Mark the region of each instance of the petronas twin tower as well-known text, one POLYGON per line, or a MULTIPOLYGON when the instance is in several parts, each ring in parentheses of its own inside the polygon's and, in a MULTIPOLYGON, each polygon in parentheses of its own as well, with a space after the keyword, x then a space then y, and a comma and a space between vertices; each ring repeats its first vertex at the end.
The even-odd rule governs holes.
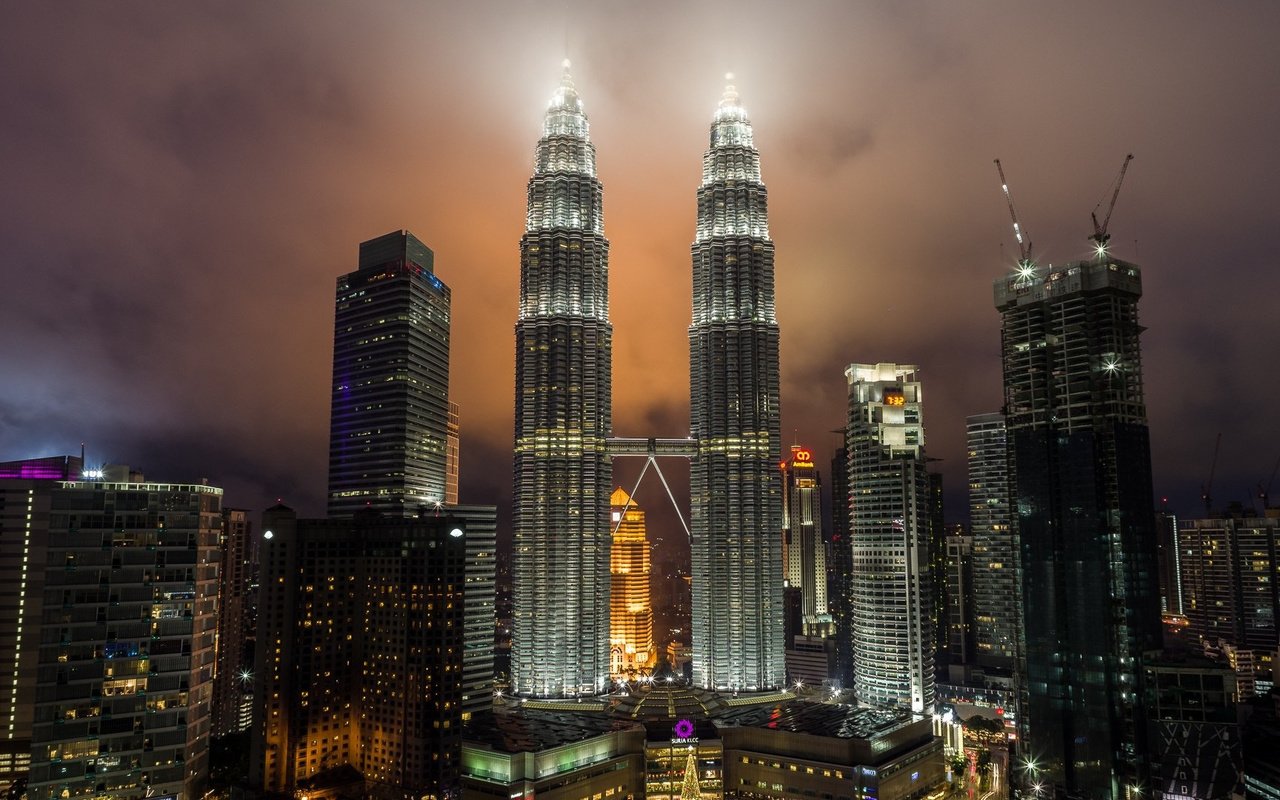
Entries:
MULTIPOLYGON (((515 612, 511 678, 515 693, 541 698, 591 697, 607 691, 609 673, 611 436, 611 326, 608 313, 608 242, 603 236, 602 194, 586 117, 565 63, 564 77, 547 111, 528 189, 527 229, 521 240, 521 295, 516 337, 513 587, 515 612)), ((750 122, 730 85, 713 119, 698 197, 697 227, 693 247, 693 316, 689 331, 691 378, 691 437, 682 451, 691 458, 694 681, 707 689, 755 691, 781 686, 784 680, 780 492, 779 338, 774 308, 773 246, 768 233, 766 197, 750 122)))
POLYGON ((586 118, 566 66, 564 77, 549 106, 535 154, 534 174, 529 182, 526 231, 521 240, 521 294, 516 333, 513 586, 515 611, 511 684, 518 693, 541 697, 593 695, 605 691, 609 673, 610 528, 608 516, 612 474, 606 439, 612 435, 611 376, 612 329, 608 313, 608 241, 603 237, 602 193, 586 118))

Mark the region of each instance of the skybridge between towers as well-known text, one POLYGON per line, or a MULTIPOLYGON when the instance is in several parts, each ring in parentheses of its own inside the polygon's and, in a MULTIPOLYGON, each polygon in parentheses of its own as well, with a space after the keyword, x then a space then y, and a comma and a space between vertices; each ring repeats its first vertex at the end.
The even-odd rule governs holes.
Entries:
MULTIPOLYGON (((657 462, 658 457, 677 457, 690 459, 697 455, 698 449, 697 440, 690 438, 642 438, 615 437, 606 439, 606 453, 612 459, 629 457, 636 458, 645 458, 646 462, 628 497, 627 507, 651 465, 657 473, 679 518, 687 537, 692 538, 684 511, 676 500, 668 483, 657 462)), ((623 512, 615 519, 612 533, 616 533, 626 510, 625 506, 623 512)))
POLYGON ((625 457, 680 457, 691 458, 697 454, 697 440, 690 438, 636 438, 615 437, 606 439, 606 451, 612 458, 625 457))

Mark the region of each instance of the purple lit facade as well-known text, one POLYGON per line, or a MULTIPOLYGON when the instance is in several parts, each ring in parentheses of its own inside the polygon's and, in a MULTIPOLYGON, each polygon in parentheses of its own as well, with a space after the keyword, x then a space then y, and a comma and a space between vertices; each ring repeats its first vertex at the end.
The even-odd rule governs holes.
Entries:
POLYGON ((83 459, 76 456, 56 456, 5 462, 0 462, 0 479, 37 480, 79 480, 83 470, 83 459))

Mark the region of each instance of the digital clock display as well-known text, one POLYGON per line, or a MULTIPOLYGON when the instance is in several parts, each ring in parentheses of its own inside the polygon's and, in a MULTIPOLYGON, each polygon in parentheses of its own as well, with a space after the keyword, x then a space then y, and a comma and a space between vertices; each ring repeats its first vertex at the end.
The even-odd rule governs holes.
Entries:
POLYGON ((883 402, 885 406, 900 407, 904 406, 906 402, 904 392, 900 389, 885 389, 883 395, 883 402))

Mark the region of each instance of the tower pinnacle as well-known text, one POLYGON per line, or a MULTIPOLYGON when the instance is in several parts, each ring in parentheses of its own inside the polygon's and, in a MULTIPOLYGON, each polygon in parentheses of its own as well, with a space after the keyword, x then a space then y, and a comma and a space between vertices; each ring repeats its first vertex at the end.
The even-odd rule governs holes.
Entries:
MULTIPOLYGON (((566 57, 562 62, 562 74, 559 86, 554 93, 548 107, 548 117, 557 112, 567 112, 582 117, 583 108, 570 71, 570 60, 566 57)), ((574 134, 586 138, 585 127, 574 134)))
POLYGON ((734 76, 732 72, 726 72, 725 77, 726 85, 719 104, 719 109, 739 108, 739 95, 733 82, 734 76))

